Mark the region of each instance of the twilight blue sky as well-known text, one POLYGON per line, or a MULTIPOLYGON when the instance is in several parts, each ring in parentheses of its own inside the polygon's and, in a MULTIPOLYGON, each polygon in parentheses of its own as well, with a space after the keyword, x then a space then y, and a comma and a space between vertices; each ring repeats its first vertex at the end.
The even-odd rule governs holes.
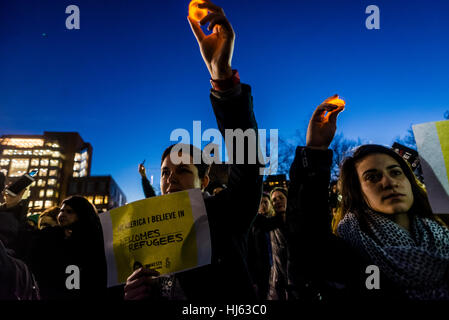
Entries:
MULTIPOLYGON (((41 134, 45 131, 77 131, 94 148, 92 175, 111 174, 126 194, 129 202, 143 198, 136 166, 145 158, 149 173, 158 185, 160 155, 169 142, 170 132, 178 127, 192 131, 192 121, 201 119, 203 130, 217 127, 209 101, 209 76, 186 18, 189 0, 0 0, 0 134, 41 134), (80 7, 80 30, 67 30, 65 8, 72 3, 80 7)), ((296 129, 303 130, 315 106, 331 94, 338 93, 347 101, 346 110, 340 115, 338 132, 343 132, 346 137, 390 145, 397 136, 403 136, 411 124, 441 120, 445 111, 449 109, 449 0, 281 0, 277 1, 215 0, 216 4, 223 7, 237 34, 232 67, 239 69, 242 81, 252 86, 257 120, 260 128, 277 129, 282 137, 292 136, 296 129), (372 3, 380 8, 380 30, 367 30, 365 8, 372 3)))

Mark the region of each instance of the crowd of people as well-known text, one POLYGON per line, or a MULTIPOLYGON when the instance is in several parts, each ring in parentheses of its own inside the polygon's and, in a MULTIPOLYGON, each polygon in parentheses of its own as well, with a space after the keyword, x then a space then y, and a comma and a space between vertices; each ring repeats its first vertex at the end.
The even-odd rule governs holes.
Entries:
MULTIPOLYGON (((288 189, 275 188, 268 193, 263 192, 263 178, 260 174, 261 163, 233 161, 229 167, 226 181, 210 181, 208 162, 194 163, 193 154, 203 152, 190 144, 182 151, 171 145, 162 153, 160 185, 162 195, 195 188, 202 189, 210 230, 212 257, 209 265, 174 274, 161 276, 158 271, 138 265, 123 286, 107 289, 107 269, 102 229, 96 208, 84 197, 72 196, 62 201, 60 207, 50 208, 40 215, 36 228, 26 223, 26 208, 21 200, 23 192, 15 197, 4 192, 0 212, 0 299, 16 300, 101 299, 105 298, 131 300, 154 299, 207 301, 222 302, 232 300, 247 301, 283 300, 328 301, 375 299, 449 300, 449 228, 432 213, 424 186, 416 178, 406 161, 390 148, 378 145, 362 145, 342 162, 338 182, 330 182, 332 152, 329 148, 336 131, 337 116, 344 108, 331 102, 337 96, 331 96, 316 108, 309 122, 305 146, 298 146, 289 172, 290 182, 288 189), (69 266, 78 266, 80 275, 79 288, 67 286, 69 266), (367 270, 379 271, 377 278, 371 278, 367 270), (182 161, 177 163, 172 162, 174 152, 182 161)), ((210 98, 219 129, 224 137, 224 129, 257 129, 250 86, 242 83, 237 71, 231 68, 235 33, 222 8, 207 0, 197 6, 210 12, 199 22, 188 19, 204 61, 210 73, 212 86, 210 98), (200 27, 207 24, 212 33, 207 36, 200 27)), ((146 175, 144 164, 139 164, 145 198, 157 196, 146 175)), ((259 142, 248 140, 245 146, 259 142)))

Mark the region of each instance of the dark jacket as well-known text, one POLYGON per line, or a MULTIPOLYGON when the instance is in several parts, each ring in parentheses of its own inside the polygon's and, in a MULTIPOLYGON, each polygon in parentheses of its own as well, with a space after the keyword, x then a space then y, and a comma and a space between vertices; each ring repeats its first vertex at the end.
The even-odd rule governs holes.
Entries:
MULTIPOLYGON (((188 300, 215 301, 219 302, 228 301, 248 301, 255 300, 255 295, 249 275, 246 261, 247 255, 246 236, 255 213, 257 212, 262 191, 262 177, 259 171, 261 165, 253 164, 237 164, 233 163, 230 167, 228 187, 216 195, 205 199, 205 203, 210 230, 212 249, 212 264, 176 275, 188 300)), ((249 128, 257 129, 256 123, 252 107, 252 99, 250 87, 242 84, 232 92, 226 93, 220 98, 216 97, 216 92, 211 93, 211 100, 219 129, 224 137, 224 130, 240 128, 244 131, 249 128)))
POLYGON ((146 199, 147 198, 148 198, 156 196, 155 192, 153 188, 150 183, 150 182, 146 176, 144 178, 143 176, 141 182, 142 184, 143 191, 146 199))
POLYGON ((258 213, 254 218, 248 236, 248 263, 253 282, 256 286, 259 300, 285 300, 287 291, 287 249, 284 235, 285 231, 282 216, 266 217, 258 213))
POLYGON ((94 299, 98 300, 106 298, 106 288, 107 274, 103 240, 97 229, 86 228, 77 223, 71 226, 72 230, 72 235, 68 238, 65 237, 64 229, 60 227, 51 227, 36 231, 28 235, 29 245, 30 249, 26 256, 27 261, 31 269, 35 276, 41 292, 42 299, 49 300, 94 299), (77 266, 79 269, 79 289, 71 289, 67 287, 66 282, 75 283, 72 279, 75 274, 74 271, 67 270, 67 266, 77 266))
POLYGON ((6 209, 3 205, 0 209, 0 300, 38 300, 40 297, 38 287, 32 274, 29 267, 18 257, 16 252, 19 248, 18 245, 20 226, 24 223, 23 214, 23 205, 19 205, 10 209, 6 209))
POLYGON ((380 289, 367 289, 365 282, 370 274, 366 274, 366 268, 374 263, 369 262, 343 240, 332 233, 331 226, 331 218, 328 212, 328 187, 330 180, 330 168, 332 161, 332 151, 313 150, 308 148, 298 147, 290 171, 290 181, 287 210, 288 244, 289 257, 288 264, 289 296, 297 299, 308 300, 326 300, 330 301, 350 299, 354 300, 395 299, 404 297, 391 281, 380 273, 380 289))

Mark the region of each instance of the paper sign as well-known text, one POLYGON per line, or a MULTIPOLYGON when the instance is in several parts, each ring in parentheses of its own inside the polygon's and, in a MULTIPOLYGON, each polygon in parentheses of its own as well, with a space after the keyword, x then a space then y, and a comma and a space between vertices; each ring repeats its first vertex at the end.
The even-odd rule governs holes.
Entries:
POLYGON ((426 123, 412 126, 420 158, 424 179, 430 203, 434 214, 449 214, 449 125, 449 121, 442 121, 426 123))
POLYGON ((157 270, 161 275, 179 272, 211 263, 211 250, 209 226, 203 197, 200 189, 192 189, 186 191, 140 200, 101 214, 100 219, 103 228, 106 257, 108 268, 108 287, 124 283, 134 271, 142 266, 157 270))

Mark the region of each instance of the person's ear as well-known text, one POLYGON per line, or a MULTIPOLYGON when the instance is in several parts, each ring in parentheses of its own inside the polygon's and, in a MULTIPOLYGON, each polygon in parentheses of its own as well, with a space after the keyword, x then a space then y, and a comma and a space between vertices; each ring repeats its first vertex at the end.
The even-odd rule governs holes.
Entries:
POLYGON ((210 181, 210 179, 208 175, 205 175, 201 180, 201 189, 204 190, 205 190, 208 185, 210 181))

